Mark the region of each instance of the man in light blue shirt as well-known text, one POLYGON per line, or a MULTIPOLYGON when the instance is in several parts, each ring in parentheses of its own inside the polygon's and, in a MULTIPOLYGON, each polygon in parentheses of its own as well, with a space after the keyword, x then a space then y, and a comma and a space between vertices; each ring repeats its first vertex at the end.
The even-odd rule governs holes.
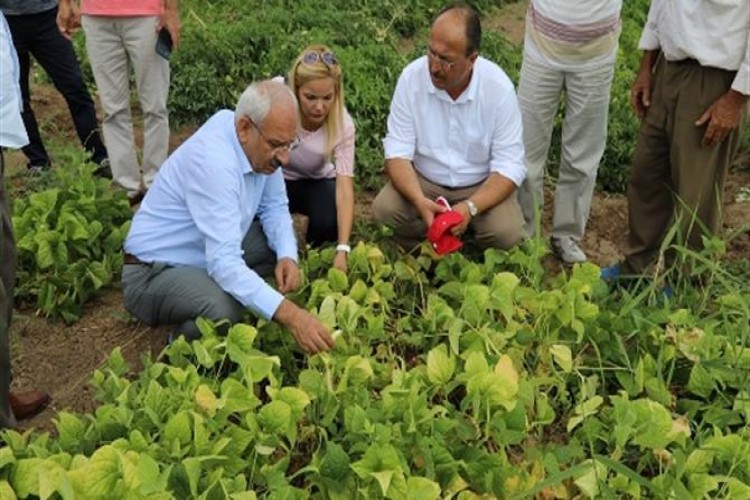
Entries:
POLYGON ((295 290, 300 283, 296 241, 280 166, 288 161, 290 149, 294 147, 298 121, 296 99, 289 89, 280 82, 265 81, 251 84, 241 96, 235 111, 221 110, 213 116, 166 160, 135 216, 124 246, 125 262, 122 279, 125 307, 138 318, 151 325, 180 324, 178 331, 190 339, 200 336, 194 321, 199 315, 214 320, 228 319, 230 323, 239 322, 246 307, 266 319, 273 319, 287 327, 304 350, 313 353, 329 349, 333 343, 328 331, 314 316, 285 298, 282 294, 295 290), (261 278, 273 272, 278 286, 276 291, 261 278))

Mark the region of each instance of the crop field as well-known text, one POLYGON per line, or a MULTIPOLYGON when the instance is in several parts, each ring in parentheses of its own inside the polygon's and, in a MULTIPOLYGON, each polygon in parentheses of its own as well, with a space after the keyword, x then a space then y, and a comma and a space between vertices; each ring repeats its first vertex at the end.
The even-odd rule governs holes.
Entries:
MULTIPOLYGON (((105 352, 106 360, 85 374, 94 402, 87 407, 58 407, 38 429, 0 431, 0 498, 66 499, 397 499, 750 498, 750 224, 749 130, 745 147, 731 173, 726 239, 708 238, 701 253, 683 247, 675 229, 668 234, 662 249, 676 254, 676 264, 618 286, 605 285, 594 262, 565 269, 550 265, 546 240, 530 240, 512 251, 468 251, 438 258, 426 244, 405 255, 387 239, 387 229, 374 226, 364 210, 359 210, 347 274, 331 267, 334 248, 305 249, 301 263, 304 285, 288 297, 316 314, 334 334, 336 345, 330 352, 307 357, 280 325, 250 316, 221 336, 210 321, 199 322, 204 338, 132 353, 134 324, 118 304, 114 321, 123 332, 105 352)), ((300 49, 312 41, 331 44, 344 68, 347 105, 357 125, 357 190, 362 206, 382 184, 382 139, 392 91, 402 66, 422 53, 431 16, 443 3, 436 0, 289 1, 182 0, 183 42, 173 59, 170 110, 174 134, 182 138, 217 109, 231 106, 249 81, 284 74, 300 49)), ((19 260, 16 359, 30 358, 23 338, 33 320, 54 344, 53 330, 63 329, 70 342, 86 346, 92 312, 120 293, 121 247, 133 216, 124 193, 112 190, 108 181, 90 176, 93 167, 65 137, 70 127, 45 125, 56 159, 54 172, 36 178, 11 177, 19 260)), ((626 102, 640 56, 635 47, 648 10, 648 0, 625 1, 623 30, 611 103, 608 145, 600 172, 596 203, 618 200, 617 217, 595 222, 592 234, 626 217, 622 197, 638 124, 626 102)), ((498 29, 488 28, 481 51, 516 79, 521 59, 519 44, 498 29)), ((513 2, 477 0, 486 27, 519 20, 524 9, 513 2)), ((41 91, 51 86, 40 74, 34 88, 41 91)), ((17 361, 27 382, 34 368, 17 361)), ((83 37, 74 40, 85 64, 83 37)), ((75 378, 61 369, 59 378, 75 378)))

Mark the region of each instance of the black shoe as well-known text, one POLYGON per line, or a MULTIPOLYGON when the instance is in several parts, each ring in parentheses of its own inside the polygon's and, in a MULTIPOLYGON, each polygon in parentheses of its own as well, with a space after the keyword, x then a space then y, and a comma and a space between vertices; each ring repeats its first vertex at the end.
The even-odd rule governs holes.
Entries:
POLYGON ((131 207, 132 207, 141 203, 145 195, 145 191, 138 191, 133 194, 128 196, 128 200, 131 207))
POLYGON ((109 159, 106 158, 99 162, 98 167, 94 170, 93 175, 98 177, 111 180, 113 178, 109 159))

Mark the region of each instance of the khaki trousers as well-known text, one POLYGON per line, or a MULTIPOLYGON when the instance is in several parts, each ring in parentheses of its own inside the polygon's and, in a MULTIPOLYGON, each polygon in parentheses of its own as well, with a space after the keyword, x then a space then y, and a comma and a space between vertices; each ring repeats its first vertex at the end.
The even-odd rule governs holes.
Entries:
MULTIPOLYGON (((398 192, 389 181, 375 198, 372 205, 373 217, 378 223, 394 227, 394 240, 405 249, 410 250, 426 239, 427 227, 412 204, 398 192)), ((515 191, 506 200, 472 219, 469 226, 481 248, 489 248, 508 249, 518 244, 523 239, 523 218, 515 191)), ((439 196, 444 196, 452 206, 468 198, 478 189, 480 185, 461 188, 448 188, 432 183, 417 173, 420 186, 425 196, 433 200, 439 196)))
POLYGON ((612 64, 581 71, 562 71, 540 64, 525 55, 521 70, 518 91, 518 98, 523 120, 523 134, 527 175, 518 192, 519 201, 524 215, 526 235, 533 236, 540 225, 536 222, 536 214, 542 212, 544 176, 553 129, 561 97, 565 103, 565 113, 562 126, 561 149, 561 160, 554 198, 553 224, 551 233, 552 237, 571 237, 577 241, 582 239, 588 219, 599 165, 606 146, 609 101, 614 69, 612 64))
POLYGON ((702 235, 720 234, 721 228, 722 192, 726 174, 740 143, 742 126, 732 132, 718 145, 706 147, 699 145, 707 126, 697 127, 694 123, 714 102, 731 88, 735 72, 700 66, 696 61, 668 62, 662 58, 657 62, 652 87, 652 103, 642 123, 635 149, 627 192, 629 216, 629 232, 623 250, 627 271, 642 274, 655 260, 668 229, 675 223, 679 225, 681 243, 695 249, 702 248, 702 235))
POLYGON ((128 17, 83 16, 82 23, 86 36, 86 45, 104 113, 102 128, 105 142, 108 151, 114 181, 127 191, 129 195, 149 187, 162 163, 167 159, 169 141, 169 126, 167 105, 170 77, 169 62, 155 52, 158 18, 154 16, 128 17), (140 165, 137 158, 130 107, 130 70, 132 64, 138 96, 143 115, 143 155, 140 165))

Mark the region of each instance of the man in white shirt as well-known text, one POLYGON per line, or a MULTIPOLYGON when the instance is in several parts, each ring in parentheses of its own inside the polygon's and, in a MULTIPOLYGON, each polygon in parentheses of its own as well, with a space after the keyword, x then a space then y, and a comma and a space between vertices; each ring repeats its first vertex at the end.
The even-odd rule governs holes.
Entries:
POLYGON ((606 146, 609 99, 621 25, 620 16, 621 0, 532 0, 527 9, 523 62, 519 81, 518 96, 522 113, 524 144, 526 155, 527 178, 519 191, 519 200, 524 214, 526 234, 533 235, 540 227, 539 218, 543 205, 543 182, 553 128, 561 97, 565 103, 559 171, 554 198, 554 208, 550 241, 553 250, 563 263, 570 265, 586 261, 586 255, 580 247, 588 218, 599 164, 606 146))
POLYGON ((424 240, 426 231, 438 214, 448 210, 433 201, 443 195, 457 212, 463 214, 464 222, 451 230, 457 237, 471 228, 480 247, 507 249, 519 243, 523 237, 523 220, 515 191, 524 180, 525 172, 520 113, 512 82, 498 66, 478 55, 481 38, 481 27, 477 13, 467 5, 457 4, 445 8, 439 12, 432 25, 427 54, 408 65, 401 74, 392 100, 384 146, 389 181, 373 201, 374 220, 393 227, 395 241, 408 250, 424 240))
POLYGON ((653 0, 639 46, 644 50, 641 66, 632 90, 631 104, 642 121, 628 184, 629 231, 624 249, 625 262, 602 270, 603 279, 616 279, 621 272, 642 274, 654 263, 669 227, 678 223, 680 241, 695 249, 702 248, 702 236, 719 234, 721 229, 722 192, 726 173, 738 149, 750 91, 750 3, 746 0, 725 0, 718 2, 699 0, 683 0, 679 1, 653 0))

